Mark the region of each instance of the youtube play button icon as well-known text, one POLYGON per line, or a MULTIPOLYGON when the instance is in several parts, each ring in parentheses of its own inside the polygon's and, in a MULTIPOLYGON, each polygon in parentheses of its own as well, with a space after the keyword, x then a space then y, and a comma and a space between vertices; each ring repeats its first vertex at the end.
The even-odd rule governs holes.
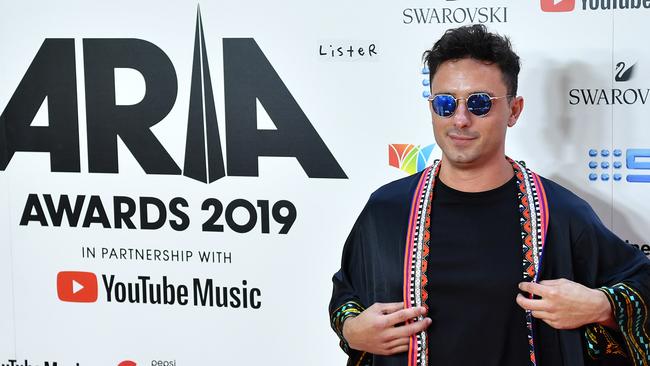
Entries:
POLYGON ((84 303, 95 302, 98 296, 98 286, 96 274, 90 272, 66 271, 58 272, 57 279, 57 293, 60 300, 67 302, 80 302, 84 303))
POLYGON ((575 0, 540 0, 541 7, 542 11, 547 12, 569 12, 574 10, 575 6, 575 0))

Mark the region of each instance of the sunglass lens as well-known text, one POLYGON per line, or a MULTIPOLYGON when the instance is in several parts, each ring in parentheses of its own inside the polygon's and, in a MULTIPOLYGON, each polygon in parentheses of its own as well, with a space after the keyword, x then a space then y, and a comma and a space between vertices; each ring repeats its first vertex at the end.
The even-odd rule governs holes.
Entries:
POLYGON ((470 112, 478 116, 482 116, 486 114, 490 111, 491 107, 491 100, 489 95, 485 93, 479 93, 477 94, 473 94, 467 98, 467 107, 470 112))
POLYGON ((451 116, 454 112, 456 108, 456 101, 453 96, 449 95, 438 95, 433 98, 432 102, 432 106, 435 113, 442 117, 447 117, 451 116))

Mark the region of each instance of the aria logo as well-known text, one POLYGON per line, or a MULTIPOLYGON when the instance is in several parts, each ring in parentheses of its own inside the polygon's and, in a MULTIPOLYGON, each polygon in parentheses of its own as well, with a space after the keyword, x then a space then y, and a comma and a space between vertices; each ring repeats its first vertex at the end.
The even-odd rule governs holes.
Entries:
POLYGON ((388 147, 389 165, 399 169, 409 174, 414 174, 423 170, 429 163, 432 152, 435 147, 435 144, 428 145, 424 147, 420 147, 420 145, 406 144, 390 144, 388 147))
MULTIPOLYGON (((644 8, 646 9, 650 8, 650 0, 581 0, 582 10, 614 10, 619 9, 623 10, 630 9, 640 9, 644 8)), ((574 10, 576 0, 540 0, 541 9, 545 12, 569 12, 574 10)))
MULTIPOLYGON (((603 89, 599 88, 575 88, 569 90, 569 105, 633 105, 639 103, 645 105, 648 101, 650 94, 650 88, 620 88, 603 89)), ((631 80, 635 71, 636 63, 628 67, 625 62, 618 62, 615 67, 614 81, 619 82, 627 82, 631 80)))
POLYGON ((625 168, 627 168, 627 172, 633 174, 625 174, 625 181, 633 183, 650 183, 650 149, 640 149, 626 149, 624 153, 621 149, 615 149, 611 152, 607 149, 603 149, 599 151, 595 149, 589 149, 588 154, 590 159, 588 164, 590 171, 588 177, 590 181, 609 181, 611 173, 611 179, 616 182, 621 181, 624 175, 622 171, 623 169, 623 161, 625 161, 625 168))
MULTIPOLYGON (((174 106, 178 89, 176 70, 165 52, 152 43, 141 39, 83 38, 83 67, 84 71, 88 152, 88 173, 118 173, 118 138, 122 140, 132 155, 147 174, 182 175, 208 184, 225 176, 258 176, 258 157, 295 157, 310 178, 348 178, 267 58, 253 38, 223 38, 223 67, 225 124, 227 165, 224 160, 220 137, 207 50, 200 11, 197 12, 184 163, 182 171, 150 129, 165 118, 174 106), (116 102, 115 71, 119 69, 131 69, 140 73, 145 83, 146 91, 141 101, 132 105, 121 105, 116 102), (275 130, 257 130, 257 106, 258 100, 275 125, 275 130)), ((0 117, 0 171, 5 170, 16 152, 49 152, 52 172, 81 172, 78 122, 76 52, 74 39, 56 39, 46 38, 0 117), (48 126, 31 126, 36 114, 44 103, 48 109, 48 126)))

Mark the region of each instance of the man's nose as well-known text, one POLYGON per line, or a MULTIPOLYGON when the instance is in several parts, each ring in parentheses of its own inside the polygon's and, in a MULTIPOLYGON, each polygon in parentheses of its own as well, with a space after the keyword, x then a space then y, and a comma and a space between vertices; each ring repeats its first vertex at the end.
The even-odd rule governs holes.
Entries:
POLYGON ((454 125, 458 128, 463 128, 468 127, 471 123, 471 116, 469 111, 467 108, 467 104, 465 100, 463 100, 458 102, 457 108, 453 116, 452 115, 454 125))

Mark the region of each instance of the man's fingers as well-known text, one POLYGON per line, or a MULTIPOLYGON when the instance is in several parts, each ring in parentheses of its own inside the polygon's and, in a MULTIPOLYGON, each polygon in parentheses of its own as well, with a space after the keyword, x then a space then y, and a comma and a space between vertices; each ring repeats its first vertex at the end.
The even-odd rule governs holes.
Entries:
POLYGON ((396 302, 394 303, 378 303, 379 305, 379 309, 382 314, 391 314, 404 308, 404 303, 402 302, 396 302))
POLYGON ((564 278, 559 278, 561 279, 544 280, 539 282, 539 284, 546 286, 556 286, 567 283, 568 282, 572 282, 564 278))
POLYGON ((519 283, 519 289, 523 291, 537 295, 543 298, 544 297, 548 295, 548 289, 546 285, 536 283, 532 282, 523 282, 519 283))
POLYGON ((389 331, 388 335, 390 339, 403 338, 407 338, 414 334, 422 331, 426 329, 431 324, 432 320, 429 318, 424 318, 424 319, 408 324, 393 328, 389 331))
POLYGON ((426 314, 426 308, 422 307, 416 307, 414 308, 404 309, 397 311, 387 315, 387 321, 390 326, 393 326, 397 324, 402 323, 410 319, 416 318, 417 316, 426 314))
POLYGON ((401 345, 393 348, 388 351, 388 355, 400 353, 407 352, 409 347, 408 344, 406 345, 401 345))
POLYGON ((403 338, 398 338, 390 341, 387 343, 385 348, 390 349, 400 346, 409 344, 409 337, 401 337, 403 338))
POLYGON ((542 299, 529 299, 520 294, 517 294, 516 301, 519 306, 527 310, 538 311, 543 311, 547 310, 546 307, 546 301, 542 299))
POLYGON ((551 314, 545 311, 532 311, 531 313, 533 317, 543 320, 547 320, 551 318, 551 314))
POLYGON ((528 299, 519 294, 517 297, 517 303, 523 308, 531 311, 531 315, 535 318, 546 321, 547 322, 555 320, 555 318, 552 313, 547 310, 545 305, 544 300, 534 300, 528 299))

